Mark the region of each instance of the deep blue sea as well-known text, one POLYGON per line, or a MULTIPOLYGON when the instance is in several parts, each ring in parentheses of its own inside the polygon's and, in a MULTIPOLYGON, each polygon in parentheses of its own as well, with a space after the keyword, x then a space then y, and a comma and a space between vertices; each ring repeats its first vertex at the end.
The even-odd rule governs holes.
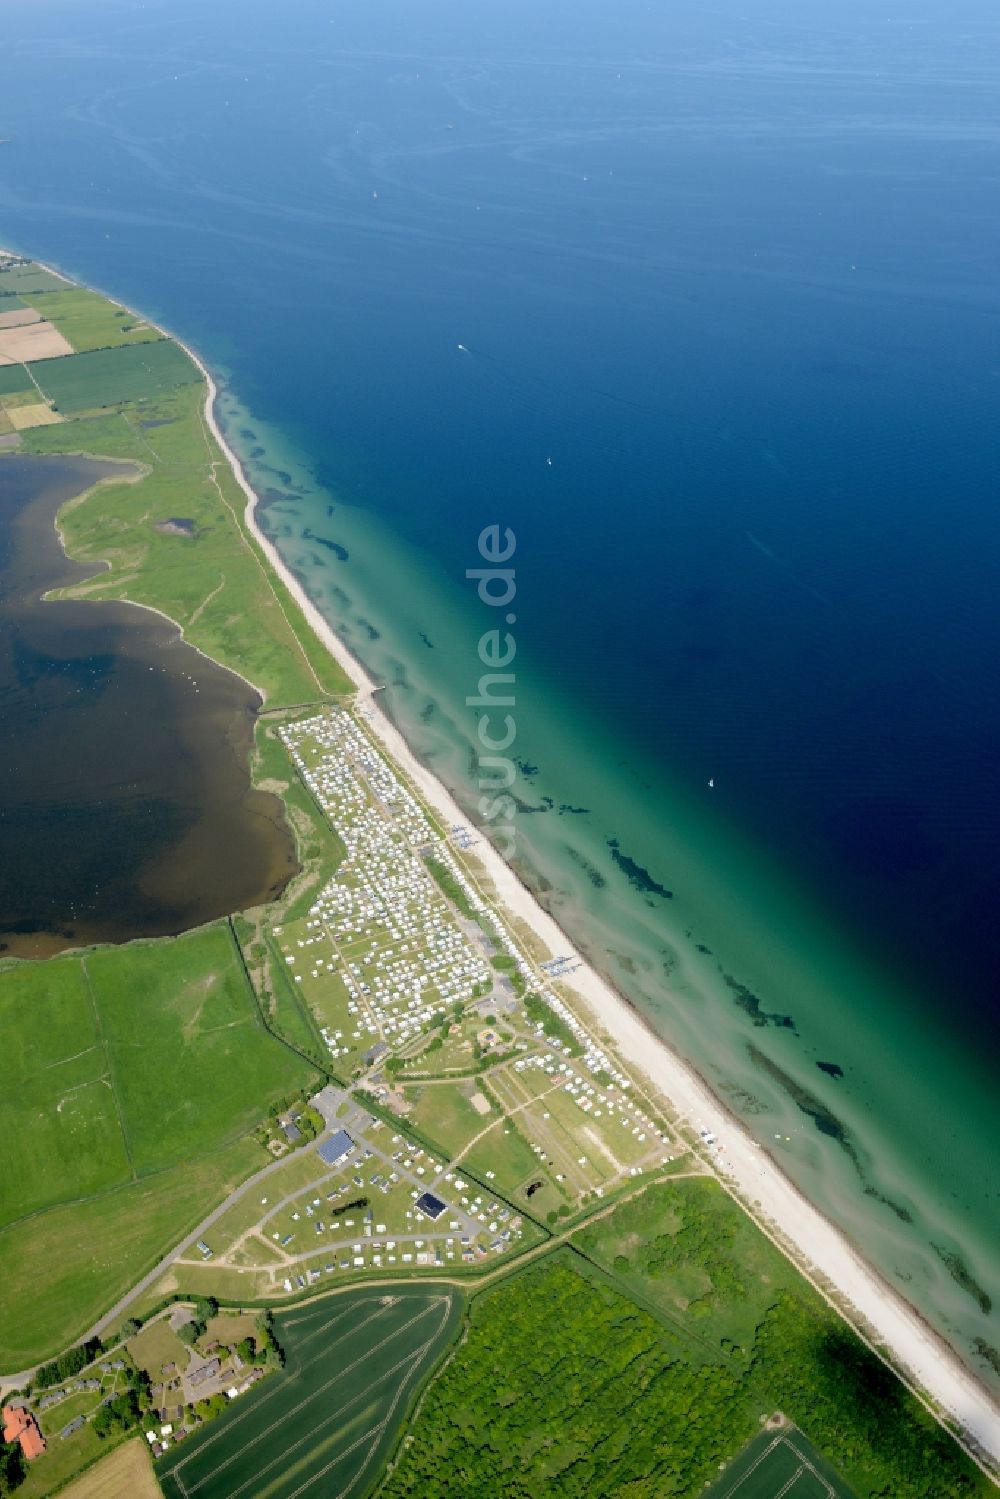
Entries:
POLYGON ((1000 733, 997 491, 1000 453, 1000 14, 983 0, 913 0, 893 16, 862 3, 483 3, 479 0, 288 0, 283 4, 48 0, 2 20, 0 238, 165 320, 226 378, 226 425, 268 500, 263 520, 329 617, 388 686, 387 705, 415 746, 474 808, 476 639, 494 620, 466 579, 483 525, 516 532, 517 859, 568 930, 758 1132, 798 1180, 988 1379, 975 1339, 997 1346, 995 1062, 1000 1003, 1000 733))

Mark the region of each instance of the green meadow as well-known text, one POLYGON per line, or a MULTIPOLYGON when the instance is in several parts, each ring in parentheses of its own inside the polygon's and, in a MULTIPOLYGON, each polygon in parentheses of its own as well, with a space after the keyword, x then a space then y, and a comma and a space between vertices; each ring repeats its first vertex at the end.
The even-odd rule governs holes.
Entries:
POLYGON ((748 1365, 758 1325, 781 1294, 805 1287, 801 1277, 740 1209, 736 1208, 714 1178, 695 1177, 656 1184, 578 1232, 573 1241, 593 1260, 611 1273, 624 1288, 675 1325, 681 1325, 697 1336, 699 1347, 715 1349, 714 1357, 748 1365))
POLYGON ((6 1313, 0 1326, 0 1367, 9 1372, 26 1368, 52 1356, 78 1338, 242 1181, 265 1161, 255 1141, 243 1139, 225 1149, 82 1200, 43 1211, 0 1230, 0 1276, 6 1313))
POLYGON ((109 348, 125 344, 148 342, 163 339, 160 332, 123 308, 88 290, 74 287, 48 291, 32 297, 32 306, 59 330, 77 352, 109 348))
POLYGON ((181 385, 201 381, 198 371, 181 349, 171 341, 161 338, 155 342, 95 350, 34 362, 32 372, 43 391, 61 413, 68 414, 157 397, 181 385))
POLYGON ((174 939, 113 948, 0 970, 0 1017, 10 1041, 0 1056, 0 1117, 7 1136, 21 1144, 6 1172, 0 1235, 0 1269, 7 1298, 30 1292, 30 1305, 4 1320, 0 1338, 0 1368, 47 1355, 78 1334, 219 1199, 229 1187, 266 1159, 249 1137, 270 1103, 309 1082, 309 1068, 264 1029, 226 922, 174 939))
POLYGON ((17 266, 0 272, 0 295, 9 294, 16 297, 30 298, 33 293, 65 289, 68 283, 53 273, 33 263, 17 266))
POLYGON ((0 366, 0 396, 29 391, 33 389, 30 378, 21 364, 0 366))
POLYGON ((304 1081, 304 1069, 298 1058, 264 1031, 225 922, 171 941, 100 950, 82 961, 98 1003, 133 1167, 141 1175, 197 1156, 252 1131, 270 1098, 289 1092, 304 1081))
MULTIPOLYGON (((23 450, 38 453, 82 452, 132 462, 143 475, 138 482, 106 485, 61 512, 60 522, 68 552, 79 561, 109 561, 110 567, 69 592, 78 597, 129 599, 155 607, 176 620, 191 643, 251 680, 273 707, 315 702, 350 689, 346 677, 310 632, 295 602, 264 565, 257 544, 243 529, 244 496, 203 422, 204 386, 184 384, 144 401, 128 400, 113 412, 97 413, 24 433, 23 450), (181 535, 160 528, 172 518, 191 522, 191 534, 181 535)), ((45 362, 42 383, 50 395, 61 378, 47 367, 105 355, 81 355, 45 362)), ((143 360, 158 343, 111 351, 112 356, 143 360)))
POLYGON ((30 1144, 28 1149, 12 1152, 4 1172, 3 1215, 6 1223, 74 1196, 82 1197, 120 1183, 129 1176, 129 1166, 107 1054, 101 1042, 93 1002, 79 961, 58 959, 42 968, 26 964, 0 975, 0 1006, 6 1038, 0 1057, 0 1119, 4 1136, 30 1144))

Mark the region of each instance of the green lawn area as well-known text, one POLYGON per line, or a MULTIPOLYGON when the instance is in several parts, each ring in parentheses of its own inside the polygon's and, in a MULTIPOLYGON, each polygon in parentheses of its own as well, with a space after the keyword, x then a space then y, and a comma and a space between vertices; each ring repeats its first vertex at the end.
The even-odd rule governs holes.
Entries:
POLYGON ((50 1354, 79 1333, 240 1179, 267 1160, 250 1135, 272 1100, 292 1093, 311 1078, 311 1070, 264 1029, 225 922, 174 939, 142 942, 0 971, 0 1014, 9 1040, 0 1054, 0 1120, 21 1145, 6 1168, 0 1258, 3 1305, 19 1311, 2 1319, 0 1369, 50 1354))
POLYGON ((128 1180, 131 1175, 107 1056, 100 1039, 96 1014, 79 961, 61 958, 45 965, 23 964, 0 973, 0 1020, 6 1038, 0 1056, 0 1128, 6 1138, 28 1147, 10 1152, 5 1169, 0 1226, 68 1198, 87 1196, 128 1180))
POLYGON ((52 322, 77 352, 88 351, 162 339, 161 333, 121 307, 88 290, 74 287, 68 289, 48 291, 32 297, 32 305, 46 319, 52 322))
POLYGON ((256 1499, 320 1499, 333 1494, 364 1494, 374 1481, 424 1374, 457 1331, 462 1301, 453 1291, 401 1285, 390 1292, 351 1291, 275 1316, 275 1334, 287 1357, 286 1368, 271 1376, 157 1464, 156 1471, 167 1499, 182 1499, 196 1491, 200 1499, 230 1499, 231 1495, 252 1493, 256 1499))
POLYGON ((476 920, 476 913, 464 889, 447 866, 441 860, 429 855, 425 861, 427 868, 447 898, 451 901, 461 914, 469 919, 476 920))
POLYGON ((242 1140, 221 1151, 77 1203, 49 1209, 0 1231, 0 1276, 5 1314, 0 1321, 0 1368, 14 1372, 53 1355, 82 1334, 214 1206, 262 1162, 259 1147, 252 1141, 242 1140))
POLYGON ((199 373, 188 357, 173 341, 160 338, 155 342, 75 354, 35 362, 32 367, 35 379, 60 412, 68 414, 126 403, 157 396, 178 386, 200 381, 199 373))
POLYGON ((479 1091, 478 1084, 474 1081, 466 1087, 453 1083, 410 1084, 404 1087, 404 1095, 413 1107, 405 1119, 413 1123, 422 1135, 438 1144, 449 1159, 458 1155, 474 1137, 501 1117, 494 1106, 486 1115, 476 1112, 469 1100, 469 1093, 479 1091))
MULTIPOLYGON (((494 1172, 490 1182, 501 1191, 512 1195, 518 1188, 536 1181, 548 1181, 548 1174, 539 1158, 531 1149, 517 1126, 516 1120, 498 1120, 494 1125, 462 1160, 462 1164, 482 1179, 487 1179, 487 1173, 494 1172)), ((532 1197, 532 1212, 537 1214, 537 1205, 541 1203, 543 1194, 539 1192, 532 1197)))
POLYGON ((326 1064, 329 1054, 320 1036, 314 1019, 288 973, 288 969, 276 940, 268 936, 266 940, 269 954, 271 1015, 270 1019, 275 1031, 296 1047, 326 1064))
POLYGON ((40 1424, 43 1433, 47 1439, 51 1440, 72 1421, 80 1415, 89 1416, 95 1411, 105 1393, 111 1393, 110 1383, 105 1387, 102 1380, 102 1390, 72 1394, 54 1406, 41 1413, 40 1424))
POLYGON ((138 1175, 201 1155, 254 1128, 270 1102, 308 1081, 309 1069, 264 1030, 225 922, 217 924, 175 939, 97 951, 83 960, 101 1018, 133 1164, 138 1175))
POLYGON ((161 1382, 164 1366, 174 1363, 180 1368, 186 1368, 189 1359, 190 1351, 180 1340, 170 1326, 169 1316, 165 1316, 145 1326, 128 1344, 128 1352, 137 1366, 147 1372, 154 1384, 161 1382))

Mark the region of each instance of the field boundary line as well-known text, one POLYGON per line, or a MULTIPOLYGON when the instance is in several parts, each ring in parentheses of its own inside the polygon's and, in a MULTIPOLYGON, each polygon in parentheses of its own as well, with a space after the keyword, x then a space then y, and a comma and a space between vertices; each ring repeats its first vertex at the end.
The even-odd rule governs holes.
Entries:
POLYGON ((804 1468, 808 1469, 826 1492, 828 1499, 837 1499, 835 1489, 823 1476, 808 1457, 800 1451, 792 1439, 791 1434, 785 1434, 785 1443, 798 1457, 804 1468))

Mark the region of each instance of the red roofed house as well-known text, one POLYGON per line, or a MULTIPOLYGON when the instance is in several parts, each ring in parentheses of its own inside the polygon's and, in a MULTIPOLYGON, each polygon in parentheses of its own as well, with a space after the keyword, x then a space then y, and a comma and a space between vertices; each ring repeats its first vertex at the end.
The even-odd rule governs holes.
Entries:
POLYGON ((24 1457, 29 1461, 40 1456, 44 1453, 46 1445, 34 1415, 25 1407, 7 1404, 3 1411, 3 1438, 5 1442, 19 1441, 24 1457))

